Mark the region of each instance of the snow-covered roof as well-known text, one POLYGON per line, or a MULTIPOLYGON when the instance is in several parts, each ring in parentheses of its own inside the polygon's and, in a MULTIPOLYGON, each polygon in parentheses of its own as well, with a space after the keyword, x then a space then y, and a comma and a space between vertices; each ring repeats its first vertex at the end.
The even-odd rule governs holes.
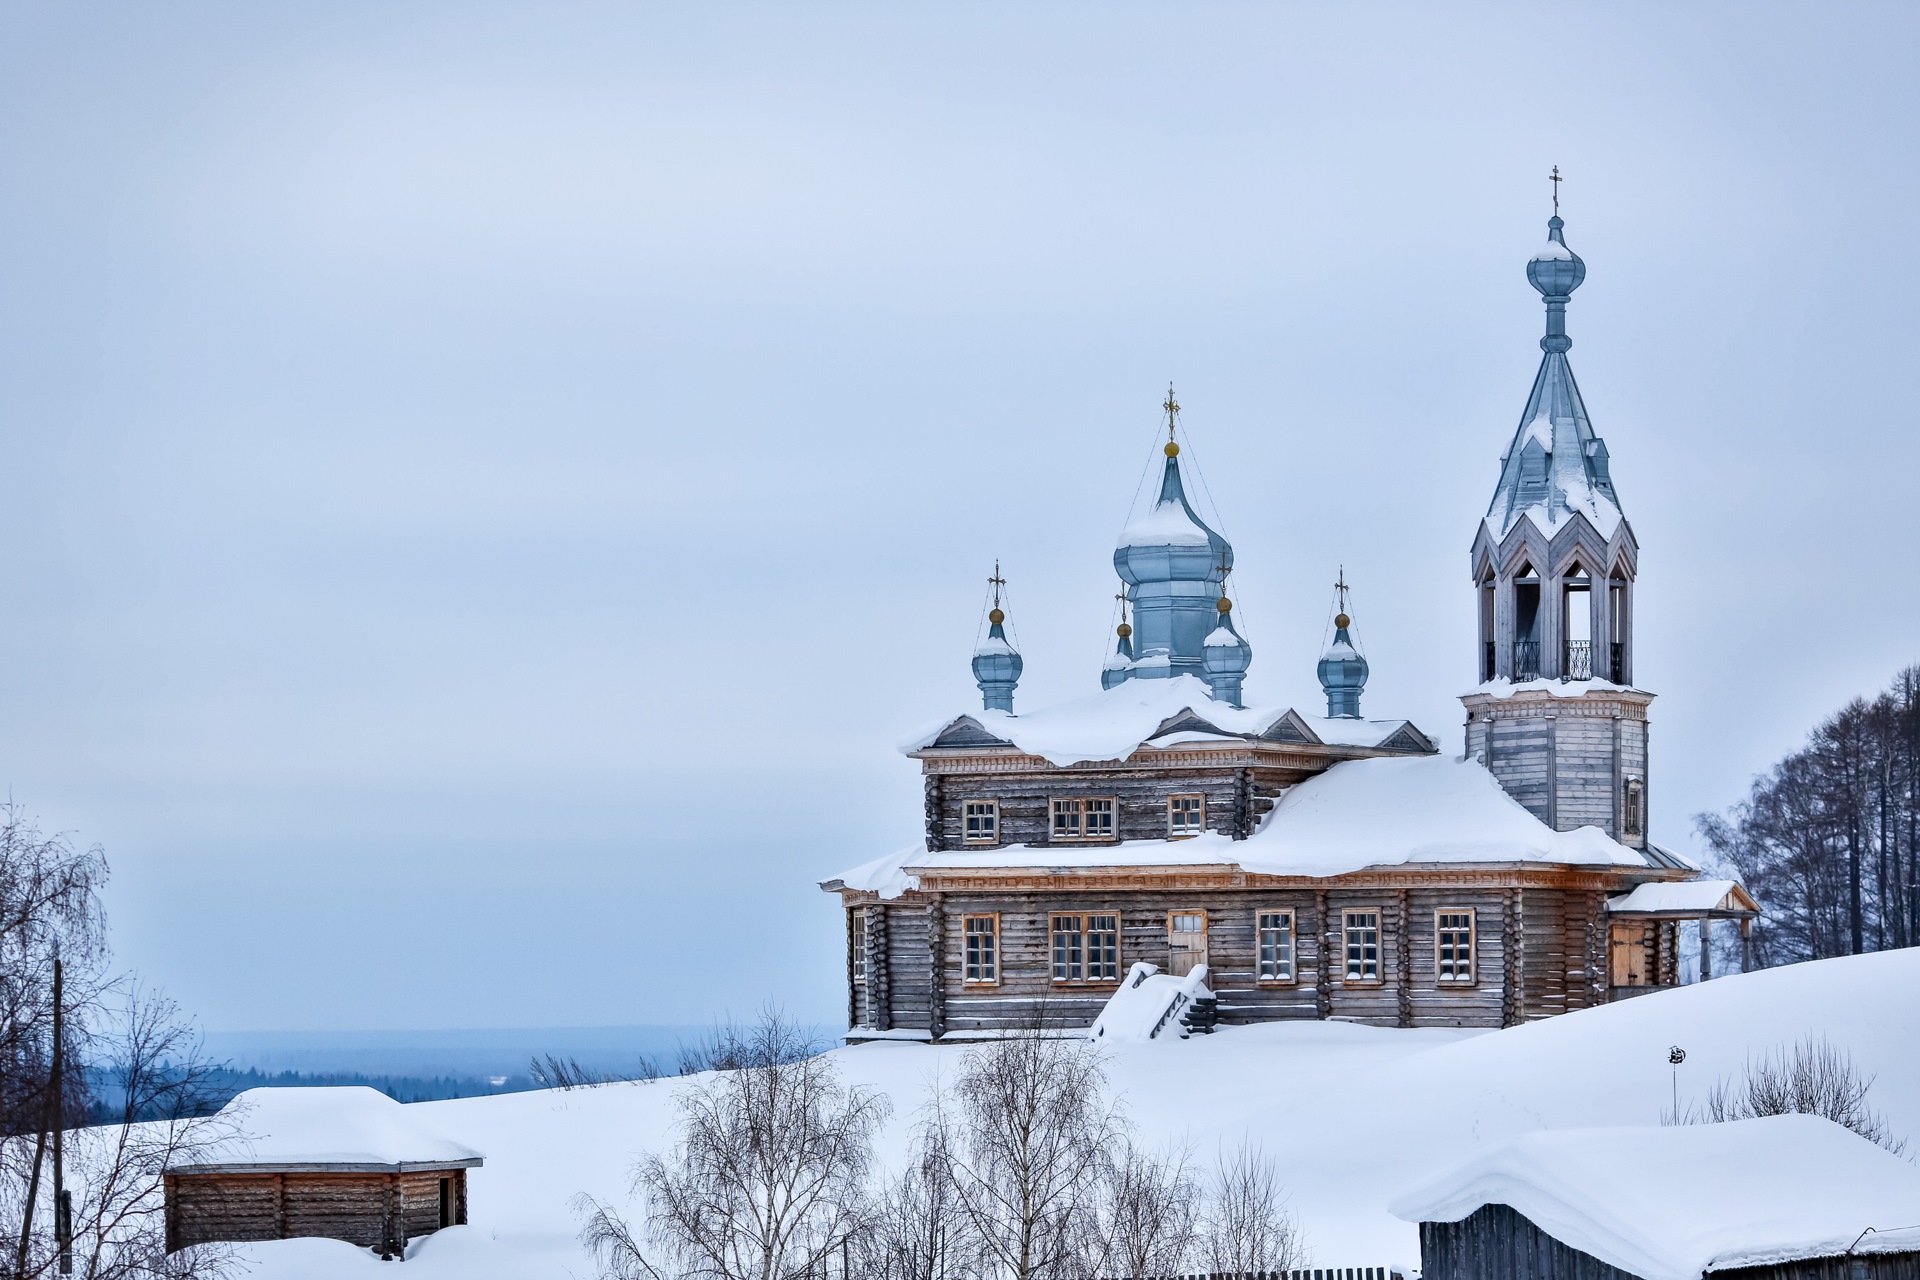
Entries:
POLYGON ((1379 748, 1409 729, 1411 749, 1426 750, 1430 741, 1406 720, 1362 720, 1309 716, 1278 706, 1239 708, 1214 700, 1206 684, 1195 676, 1183 675, 1171 678, 1133 679, 1086 697, 1017 714, 993 710, 974 711, 942 721, 901 744, 908 754, 933 746, 945 735, 969 721, 992 740, 1007 743, 1058 766, 1126 758, 1143 745, 1170 745, 1165 736, 1196 729, 1219 736, 1379 748))
POLYGON ((1510 797, 1483 765, 1446 756, 1371 757, 1342 762, 1290 789, 1248 839, 1237 841, 1212 830, 1187 839, 1126 841, 1105 845, 1019 845, 929 852, 918 845, 844 873, 826 884, 896 896, 918 882, 902 868, 925 870, 1187 866, 1235 867, 1259 875, 1331 877, 1376 867, 1423 863, 1537 863, 1559 865, 1648 867, 1649 858, 1591 826, 1564 832, 1551 829, 1510 797))
POLYGON ((1624 517, 1611 479, 1607 451, 1592 427, 1564 351, 1549 350, 1544 355, 1532 392, 1502 463, 1502 472, 1484 522, 1495 543, 1501 542, 1520 520, 1528 517, 1549 538, 1573 515, 1584 515, 1603 539, 1611 539, 1624 517))
POLYGON ((481 1164, 481 1153, 431 1131, 412 1117, 411 1109, 374 1089, 362 1086, 331 1087, 255 1088, 239 1093, 219 1113, 238 1133, 190 1164, 174 1168, 174 1172, 327 1166, 355 1170, 395 1170, 403 1166, 471 1166, 481 1164))
POLYGON ((1732 911, 1756 911, 1758 906, 1734 880, 1703 879, 1683 882, 1654 882, 1640 885, 1629 893, 1609 899, 1608 910, 1613 913, 1642 913, 1732 911))
POLYGON ((1604 679, 1566 680, 1542 678, 1517 682, 1503 677, 1483 682, 1470 692, 1503 699, 1519 694, 1541 694, 1558 699, 1581 699, 1591 692, 1644 692, 1627 685, 1618 684, 1604 679))
POLYGON ((1209 531, 1198 522, 1182 500, 1162 498, 1145 514, 1127 525, 1117 540, 1117 548, 1160 546, 1205 546, 1209 544, 1209 531))
POLYGON ((1859 1252, 1920 1251, 1920 1232, 1895 1232, 1920 1222, 1920 1170, 1830 1121, 1802 1114, 1717 1124, 1668 1127, 1545 1130, 1499 1144, 1404 1193, 1389 1205, 1395 1215, 1410 1222, 1462 1220, 1486 1204, 1506 1204, 1563 1243, 1646 1280, 1696 1280, 1706 1272, 1859 1252))

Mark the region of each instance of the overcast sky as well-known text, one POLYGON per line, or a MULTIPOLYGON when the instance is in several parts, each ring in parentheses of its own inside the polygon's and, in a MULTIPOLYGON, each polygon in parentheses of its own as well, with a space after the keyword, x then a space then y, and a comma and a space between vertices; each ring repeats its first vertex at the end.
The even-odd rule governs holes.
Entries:
POLYGON ((1653 692, 1653 835, 1686 849, 1694 812, 1727 806, 1821 716, 1920 657, 1912 381, 1917 10, 1913 5, 922 5, 8 4, 0 13, 1 781, 46 824, 107 848, 119 953, 214 1028, 462 1027, 699 1021, 775 998, 806 1018, 841 1014, 840 912, 816 881, 916 837, 921 783, 896 743, 926 721, 978 705, 967 667, 988 570, 1001 559, 1027 667, 1017 707, 1089 692, 1110 639, 1111 547, 1153 448, 1166 383, 1177 384, 1195 462, 1237 552, 1237 614, 1255 649, 1249 696, 1319 708, 1313 673, 1335 570, 1344 563, 1373 670, 1367 713, 1410 717, 1456 751, 1475 647, 1468 549, 1537 366, 1543 308, 1524 277, 1561 166, 1568 241, 1590 266, 1569 313, 1573 363, 1642 549, 1636 676, 1653 692))

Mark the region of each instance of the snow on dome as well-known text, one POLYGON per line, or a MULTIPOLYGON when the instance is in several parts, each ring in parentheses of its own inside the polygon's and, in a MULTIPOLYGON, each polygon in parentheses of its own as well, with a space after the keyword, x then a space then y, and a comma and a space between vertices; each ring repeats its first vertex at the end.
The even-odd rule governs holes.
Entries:
POLYGON ((1004 639, 989 635, 979 643, 974 652, 974 656, 1008 656, 1015 655, 1016 651, 1011 644, 1004 639))
POLYGON ((1243 644, 1242 639, 1226 627, 1222 626, 1215 629, 1207 635, 1203 642, 1203 647, 1234 647, 1243 644))
POLYGON ((1405 1221, 1461 1221, 1486 1204, 1507 1204, 1559 1241, 1645 1280, 1694 1280, 1711 1271, 1865 1252, 1902 1252, 1920 1247, 1915 1231, 1896 1232, 1920 1219, 1920 1170, 1829 1120, 1807 1115, 1784 1115, 1719 1124, 1637 1128, 1549 1129, 1509 1140, 1419 1184, 1390 1202, 1390 1211, 1405 1221))
POLYGON ((1566 245, 1550 239, 1533 257, 1530 261, 1564 261, 1571 260, 1573 255, 1566 245))
POLYGON ((1358 650, 1349 642, 1343 641, 1334 641, 1325 651, 1323 658, 1338 661, 1359 658, 1358 650))
POLYGON ((1117 549, 1158 546, 1207 546, 1210 541, 1208 533, 1189 513, 1185 505, 1178 500, 1162 499, 1148 513, 1125 528, 1117 541, 1117 549))
POLYGON ((219 1115, 232 1123, 240 1136, 225 1140, 176 1172, 207 1167, 311 1165, 376 1166, 479 1164, 481 1153, 436 1134, 415 1119, 412 1109, 369 1087, 340 1087, 264 1087, 245 1090, 228 1102, 219 1115))

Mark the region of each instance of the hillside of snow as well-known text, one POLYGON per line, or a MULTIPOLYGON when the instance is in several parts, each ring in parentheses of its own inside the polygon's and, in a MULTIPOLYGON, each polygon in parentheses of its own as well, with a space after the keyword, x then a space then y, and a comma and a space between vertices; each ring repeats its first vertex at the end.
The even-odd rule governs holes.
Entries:
MULTIPOLYGON (((1680 1100, 1699 1099, 1719 1076, 1739 1073, 1744 1059, 1812 1034, 1825 1036, 1877 1079, 1870 1098, 1895 1133, 1920 1143, 1920 948, 1805 964, 1721 979, 1499 1032, 1395 1030, 1322 1022, 1268 1024, 1181 1042, 1124 1044, 1109 1049, 1109 1076, 1146 1140, 1186 1143, 1201 1163, 1250 1134, 1279 1160, 1316 1266, 1418 1264, 1416 1228, 1389 1215, 1386 1205, 1401 1191, 1491 1142, 1542 1129, 1656 1123, 1672 1097, 1671 1045, 1687 1050, 1679 1075, 1680 1100)), ((627 1174, 635 1154, 670 1143, 676 1080, 414 1104, 424 1125, 486 1154, 486 1167, 470 1172, 470 1225, 426 1237, 409 1250, 408 1277, 590 1277, 593 1266, 576 1245, 575 1193, 628 1203, 627 1174)), ((876 1042, 833 1052, 848 1082, 876 1085, 892 1096, 896 1110, 881 1153, 898 1159, 933 1078, 967 1048, 876 1042)), ((372 1254, 335 1241, 297 1240, 245 1246, 241 1257, 265 1280, 318 1280, 382 1268, 372 1254)))

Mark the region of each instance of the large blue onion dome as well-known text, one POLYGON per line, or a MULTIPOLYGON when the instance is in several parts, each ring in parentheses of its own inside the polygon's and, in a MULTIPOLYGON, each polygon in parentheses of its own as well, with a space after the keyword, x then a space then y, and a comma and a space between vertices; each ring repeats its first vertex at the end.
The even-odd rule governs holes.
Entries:
POLYGON ((1217 602, 1218 626, 1203 640, 1202 661, 1203 676, 1215 699, 1237 707, 1242 705, 1242 680, 1251 663, 1251 647, 1238 633, 1231 616, 1231 601, 1223 595, 1217 602))
POLYGON ((1164 448, 1166 458, 1159 496, 1149 511, 1122 530, 1113 558, 1115 569, 1130 587, 1150 582, 1219 580, 1232 565, 1232 548, 1225 538, 1207 526, 1193 510, 1185 494, 1178 460, 1179 444, 1169 441, 1164 448))
POLYGON ((1339 612, 1335 618, 1335 636, 1317 666, 1317 674, 1327 698, 1329 718, 1360 718, 1360 696, 1367 682, 1370 668, 1367 661, 1354 644, 1349 632, 1352 620, 1346 612, 1339 612))
POLYGON ((1584 261, 1566 246, 1563 235, 1564 221, 1556 215, 1549 219, 1548 243, 1530 259, 1527 269, 1528 279, 1540 293, 1547 296, 1565 298, 1581 285, 1586 273, 1584 261))
POLYGON ((984 708, 1012 712, 1012 696, 1023 669, 1023 658, 1006 638, 1004 629, 1005 613, 996 606, 989 614, 990 628, 987 637, 977 645, 971 664, 972 671, 983 695, 984 708))

